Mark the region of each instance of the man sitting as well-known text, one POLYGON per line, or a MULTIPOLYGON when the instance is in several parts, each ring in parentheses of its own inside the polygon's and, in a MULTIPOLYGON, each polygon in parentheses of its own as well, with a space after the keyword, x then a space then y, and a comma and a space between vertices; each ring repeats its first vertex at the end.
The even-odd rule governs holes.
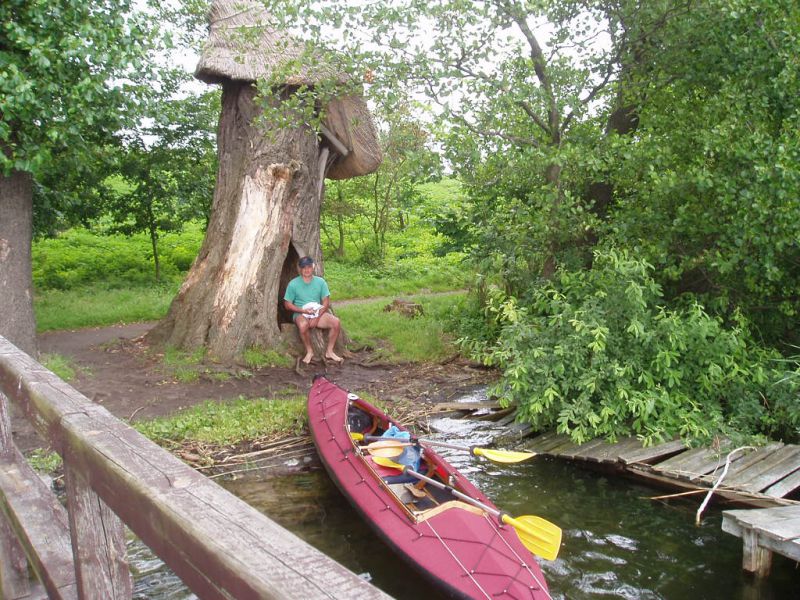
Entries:
POLYGON ((292 313, 292 317, 298 328, 300 337, 304 345, 306 353, 303 359, 303 364, 309 364, 314 356, 310 333, 311 328, 329 329, 327 348, 324 357, 337 363, 341 363, 343 359, 334 353, 334 347, 340 331, 340 320, 330 312, 330 294, 328 286, 324 278, 313 275, 314 261, 312 257, 306 256, 299 259, 298 266, 300 275, 291 280, 288 285, 284 297, 284 307, 292 313))

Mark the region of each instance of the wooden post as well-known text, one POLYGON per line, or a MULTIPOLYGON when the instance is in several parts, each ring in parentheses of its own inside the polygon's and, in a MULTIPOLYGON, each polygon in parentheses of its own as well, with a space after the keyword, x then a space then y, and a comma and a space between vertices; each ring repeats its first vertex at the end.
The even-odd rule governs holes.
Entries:
MULTIPOLYGON (((30 594, 30 584, 28 576, 28 564, 23 550, 13 530, 7 521, 7 515, 0 513, 0 598, 21 598, 30 594)), ((0 391, 0 460, 7 460, 12 454, 13 442, 8 400, 0 391)))
POLYGON ((97 600, 128 599, 132 597, 132 580, 126 557, 126 549, 123 523, 92 489, 81 475, 71 468, 65 457, 65 476, 71 538, 80 598, 97 600))
POLYGON ((755 529, 747 528, 742 531, 743 547, 743 570, 754 574, 758 577, 765 577, 769 575, 771 569, 772 555, 772 551, 762 547, 758 544, 759 533, 755 529))
POLYGON ((10 599, 27 597, 30 593, 30 581, 28 575, 28 564, 23 550, 14 532, 9 525, 4 514, 0 514, 0 597, 10 599))

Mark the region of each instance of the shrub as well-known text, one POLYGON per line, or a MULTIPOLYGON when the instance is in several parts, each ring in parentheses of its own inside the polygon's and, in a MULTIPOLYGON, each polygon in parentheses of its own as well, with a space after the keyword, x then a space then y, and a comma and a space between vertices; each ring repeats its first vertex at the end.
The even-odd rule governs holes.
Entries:
POLYGON ((496 289, 491 291, 486 311, 498 333, 493 340, 466 338, 461 342, 489 365, 501 367, 504 376, 492 391, 505 403, 517 403, 520 418, 538 428, 555 427, 579 443, 600 435, 612 440, 621 435, 637 435, 648 444, 678 435, 688 439, 705 439, 720 432, 754 434, 798 431, 800 410, 787 410, 796 404, 796 391, 788 380, 781 382, 774 354, 754 344, 741 317, 736 316, 728 326, 707 314, 697 302, 677 311, 665 307, 659 287, 651 276, 652 266, 621 251, 596 251, 592 270, 561 271, 554 280, 533 286, 526 301, 513 298, 496 289))

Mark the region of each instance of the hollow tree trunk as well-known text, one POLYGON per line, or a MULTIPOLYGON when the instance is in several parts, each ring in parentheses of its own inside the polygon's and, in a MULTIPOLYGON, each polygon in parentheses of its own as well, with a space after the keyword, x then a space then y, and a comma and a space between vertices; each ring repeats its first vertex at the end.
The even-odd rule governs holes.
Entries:
POLYGON ((14 171, 8 176, 0 175, 0 333, 22 350, 37 358, 36 327, 33 306, 33 291, 31 261, 32 223, 32 177, 27 173, 14 171))
POLYGON ((297 274, 295 265, 298 256, 309 255, 317 262, 318 274, 322 274, 319 221, 321 201, 318 139, 314 132, 304 125, 266 131, 254 121, 260 112, 254 101, 255 89, 247 83, 228 82, 223 85, 222 108, 218 133, 219 170, 209 225, 202 247, 167 315, 148 335, 149 341, 188 350, 205 346, 209 354, 223 360, 230 360, 252 346, 270 348, 280 344, 280 322, 290 318, 281 308, 283 292, 289 280, 297 274))

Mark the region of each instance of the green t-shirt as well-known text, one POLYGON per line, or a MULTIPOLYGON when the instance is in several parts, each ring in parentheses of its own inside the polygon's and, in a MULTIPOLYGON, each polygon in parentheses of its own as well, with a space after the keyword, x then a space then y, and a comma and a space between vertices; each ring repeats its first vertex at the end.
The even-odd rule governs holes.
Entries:
MULTIPOLYGON (((303 280, 302 276, 297 276, 289 282, 283 298, 296 306, 301 308, 306 304, 310 302, 322 303, 323 298, 330 296, 329 288, 326 282, 323 278, 316 276, 312 276, 312 280, 308 283, 303 280)), ((299 313, 293 313, 291 318, 295 319, 299 313)))

